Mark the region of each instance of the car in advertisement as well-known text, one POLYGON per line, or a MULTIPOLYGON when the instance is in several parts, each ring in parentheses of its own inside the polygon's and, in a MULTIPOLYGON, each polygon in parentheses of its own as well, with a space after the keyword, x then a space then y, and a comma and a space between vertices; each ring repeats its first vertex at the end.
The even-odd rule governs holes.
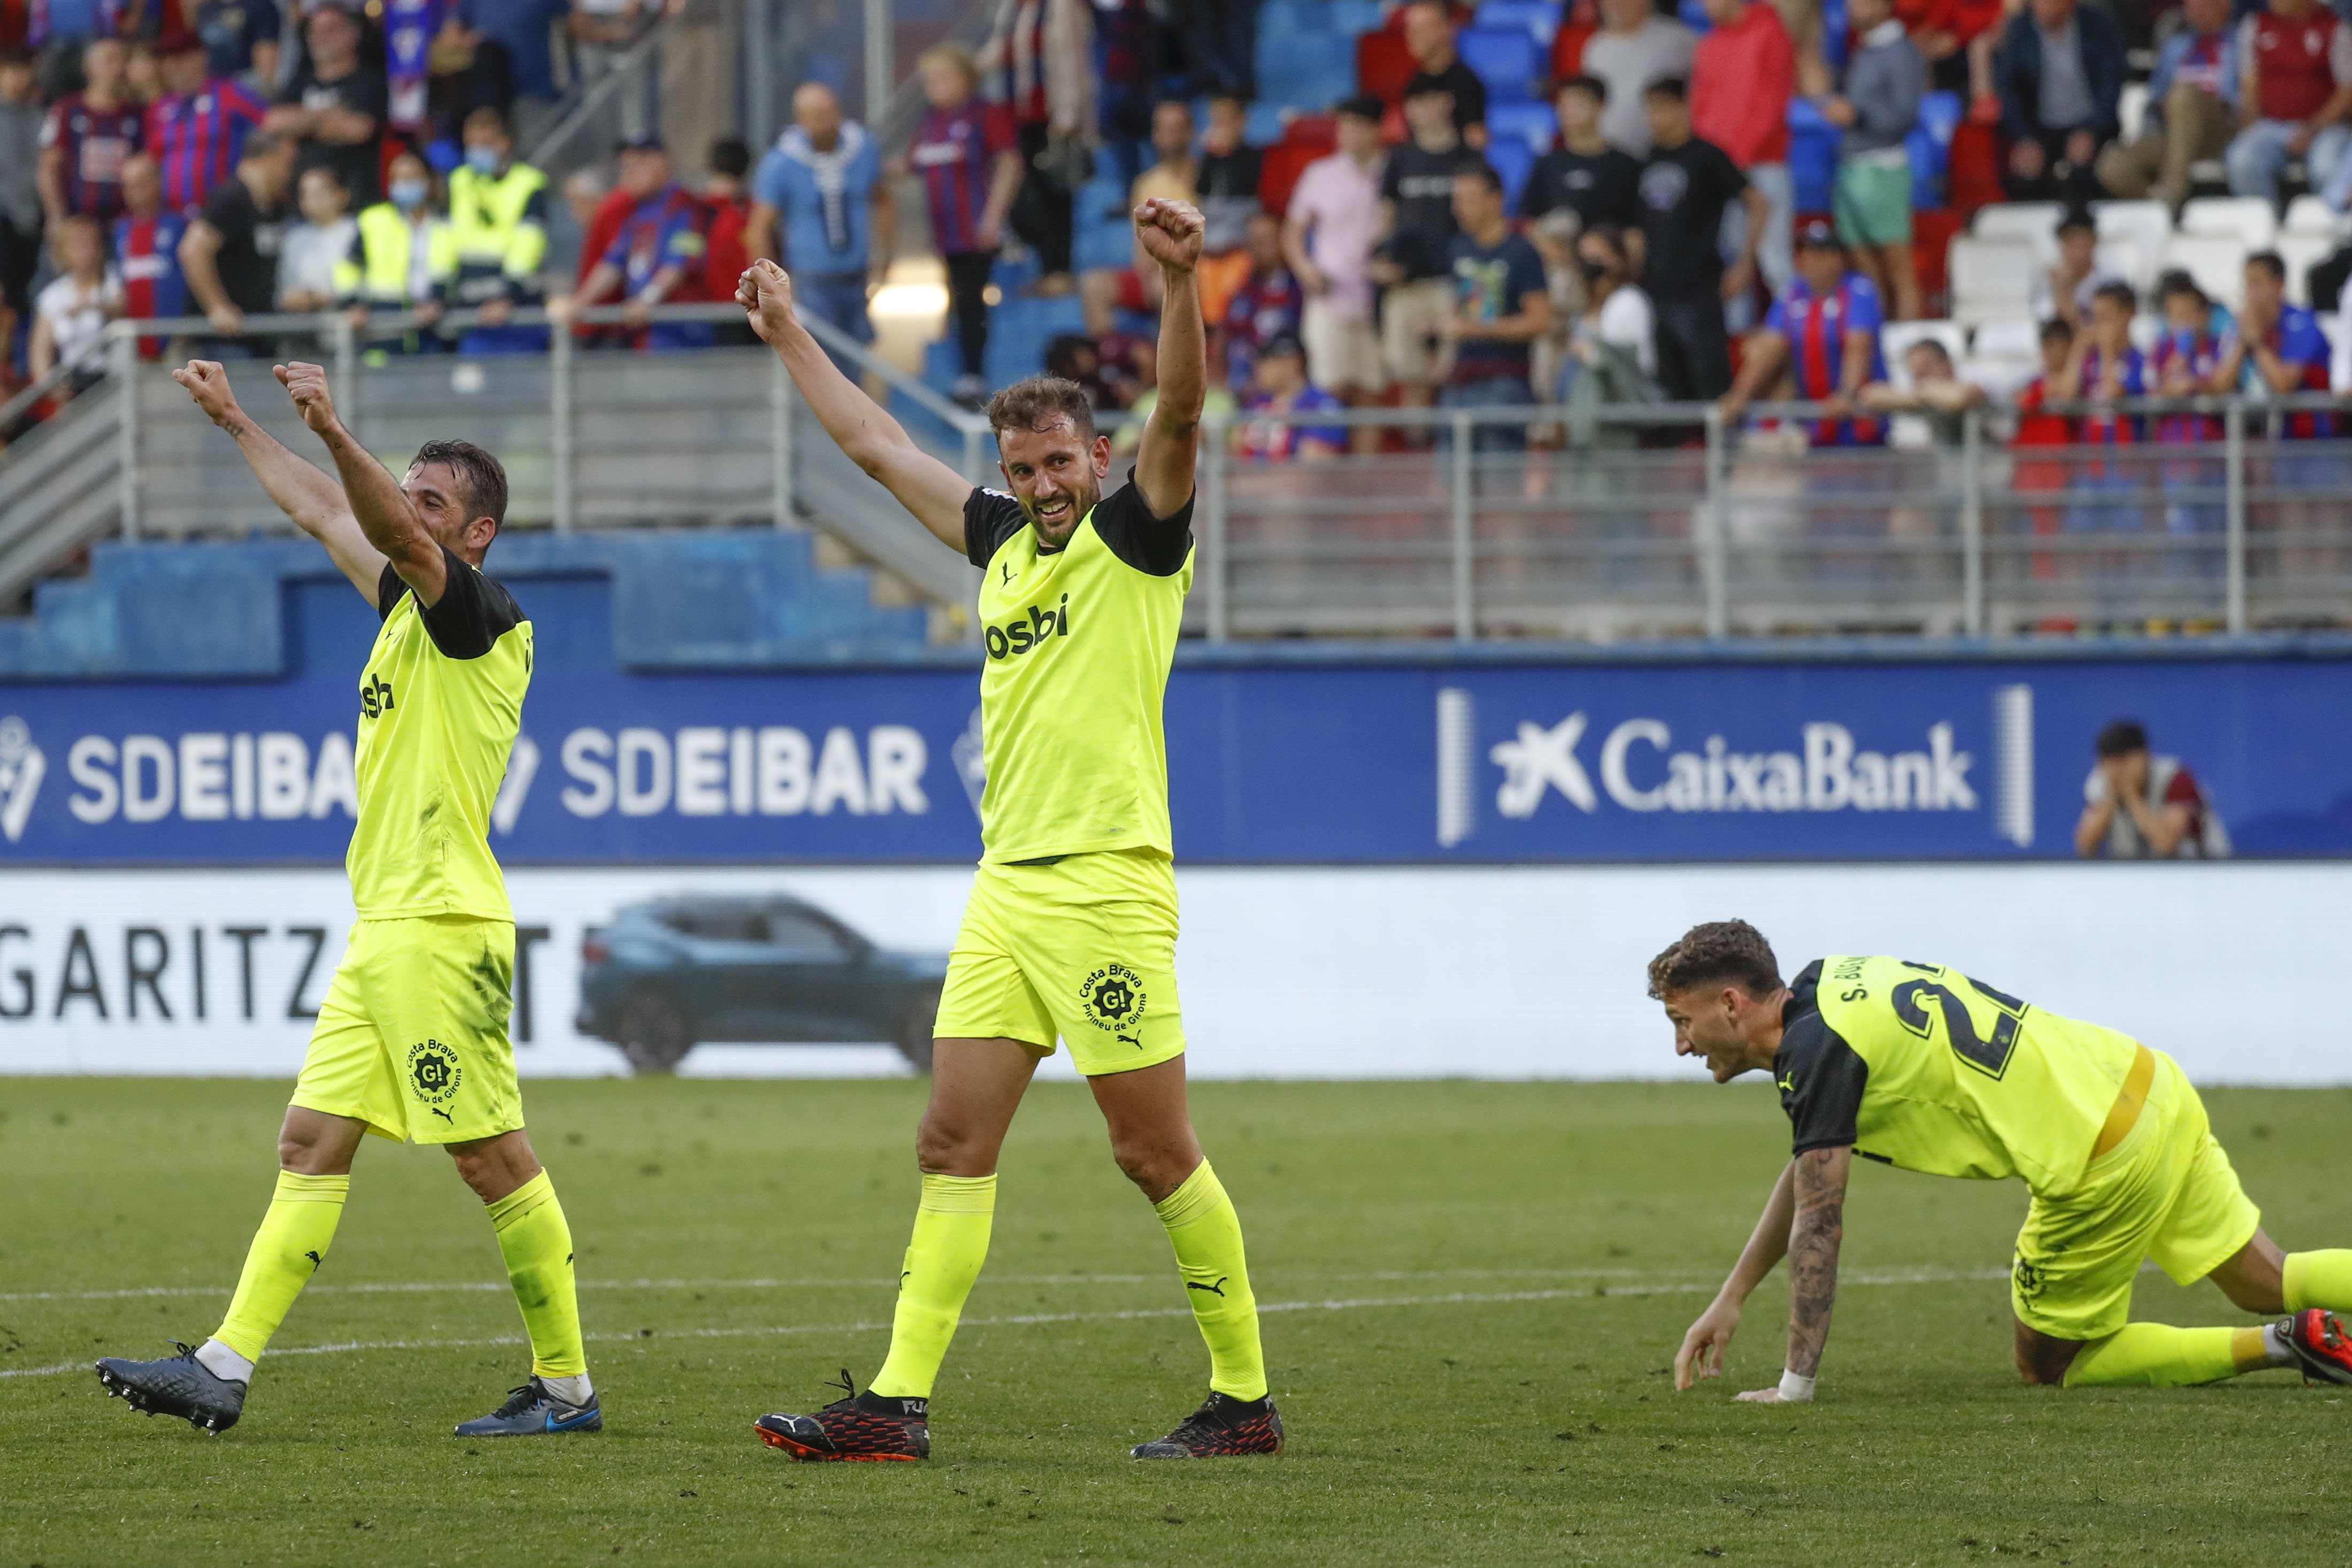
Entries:
POLYGON ((655 900, 622 907, 606 925, 588 928, 583 937, 578 1031, 618 1045, 635 1072, 671 1072, 697 1043, 889 1042, 920 1072, 930 1067, 933 1029, 948 954, 887 951, 812 904, 793 898, 695 895, 655 900))

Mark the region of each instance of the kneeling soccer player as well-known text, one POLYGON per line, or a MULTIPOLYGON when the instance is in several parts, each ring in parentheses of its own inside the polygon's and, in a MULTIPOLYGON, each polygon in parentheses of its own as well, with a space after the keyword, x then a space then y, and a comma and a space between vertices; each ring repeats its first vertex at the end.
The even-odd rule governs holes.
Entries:
POLYGON ((247 1257, 226 1319, 203 1346, 159 1362, 100 1361, 96 1370, 109 1391, 150 1415, 178 1415, 215 1435, 237 1422, 257 1359, 330 1248, 345 1200, 353 1156, 365 1133, 448 1146, 461 1177, 486 1203, 532 1346, 532 1376, 491 1414, 455 1427, 462 1437, 599 1430, 603 1418, 585 1368, 567 1221, 524 1131, 509 1031, 516 933, 501 873, 486 843, 490 810, 516 736, 531 668, 532 627, 509 594, 478 570, 506 509, 506 474, 491 455, 465 442, 429 442, 398 481, 339 424, 320 367, 298 363, 275 369, 304 420, 333 453, 341 487, 263 432, 236 404, 221 364, 199 361, 173 374, 206 415, 234 437, 269 494, 375 605, 383 622, 361 678, 355 768, 359 809, 347 858, 358 918, 318 1020, 280 1133, 278 1188, 247 1257))
POLYGON ((1843 1202, 1852 1153, 1927 1173, 1988 1179, 2022 1176, 2032 1196, 2011 1269, 2017 1366, 2029 1383, 2073 1385, 2196 1385, 2271 1367, 2300 1367, 2307 1379, 2352 1384, 2352 1344, 2336 1313, 2352 1309, 2352 1249, 2284 1254, 2263 1230, 2188 1079, 2170 1058, 2116 1031, 2053 1015, 1946 967, 1882 957, 1833 956, 1816 961, 1784 987, 1771 947, 1752 925, 1735 921, 1699 925, 1651 962, 1648 992, 1664 1005, 1679 1055, 1702 1056, 1718 1083, 1757 1068, 1772 1072, 1794 1130, 1794 1154, 1718 1297, 1688 1330, 1675 1361, 1676 1387, 1718 1374, 1747 1297, 1786 1253, 1791 1274, 1790 1327, 1781 1384, 1738 1395, 1754 1403, 1811 1400, 1834 1302, 1843 1202), (2286 1317, 2263 1327, 2186 1328, 2128 1321, 2133 1281, 2146 1258, 2182 1284, 2210 1277, 2240 1309, 2286 1317))
POLYGON ((1151 200, 1135 209, 1138 242, 1160 266, 1166 286, 1160 329, 1160 392, 1126 486, 1103 493, 1111 454, 1083 387, 1040 376, 1002 391, 989 406, 1010 493, 979 489, 921 448, 835 366, 793 314, 790 279, 767 260, 742 274, 738 299, 834 440, 940 539, 979 566, 987 658, 980 680, 986 781, 981 802, 983 853, 942 990, 929 1104, 916 1138, 922 1192, 904 1261, 888 1356, 869 1387, 813 1414, 768 1414, 755 1422, 762 1440, 803 1460, 915 1460, 929 1457, 929 1397, 992 1235, 999 1150, 1038 1062, 1065 1039, 1108 1121, 1115 1156, 1164 1224, 1212 1364, 1208 1399, 1165 1437, 1133 1449, 1138 1459, 1275 1453, 1281 1447, 1235 1209, 1199 1147, 1186 1106, 1182 1023, 1172 967, 1177 920, 1161 707, 1194 554, 1190 524, 1207 355, 1193 269, 1202 246, 1202 217, 1188 203, 1151 200))

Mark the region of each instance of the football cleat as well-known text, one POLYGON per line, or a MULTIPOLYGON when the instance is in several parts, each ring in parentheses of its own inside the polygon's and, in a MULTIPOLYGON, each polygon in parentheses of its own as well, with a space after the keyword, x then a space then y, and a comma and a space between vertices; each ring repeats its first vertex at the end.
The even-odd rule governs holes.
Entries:
POLYGON ((856 1394, 849 1371, 844 1368, 839 1384, 846 1395, 813 1415, 772 1414, 756 1420, 755 1430, 767 1446, 782 1448, 796 1462, 872 1462, 920 1460, 929 1458, 928 1398, 856 1394))
POLYGON ((2306 1309, 2285 1321, 2285 1337, 2306 1380, 2352 1385, 2352 1335, 2336 1313, 2321 1309, 2306 1309))
POLYGON ((1194 1458, 1249 1455, 1272 1455, 1281 1451, 1284 1433, 1280 1415, 1269 1394, 1254 1401, 1241 1401, 1224 1394, 1213 1391, 1204 1404, 1163 1438, 1137 1446, 1131 1452, 1136 1459, 1194 1458))
POLYGON ((184 1418, 195 1428, 216 1435, 235 1426, 240 1416, 248 1384, 222 1379, 197 1360, 193 1347, 173 1340, 179 1352, 174 1357, 145 1363, 109 1357, 94 1363, 97 1374, 110 1395, 124 1399, 131 1407, 151 1416, 158 1415, 184 1418))
POLYGON ((527 1384, 509 1391, 507 1400, 492 1414, 456 1426, 453 1434, 460 1438, 602 1431, 601 1405, 593 1392, 585 1405, 575 1405, 557 1398, 535 1374, 527 1384))

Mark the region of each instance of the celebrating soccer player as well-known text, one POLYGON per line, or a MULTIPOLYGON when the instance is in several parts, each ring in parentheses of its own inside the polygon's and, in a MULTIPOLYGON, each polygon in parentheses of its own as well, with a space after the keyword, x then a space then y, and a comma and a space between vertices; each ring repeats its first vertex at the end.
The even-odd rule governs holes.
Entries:
POLYGON ((134 1407, 219 1433, 238 1420, 257 1362, 298 1295, 327 1257, 348 1191, 352 1157, 365 1133, 448 1146, 460 1175, 486 1204, 532 1345, 532 1375, 493 1413, 454 1428, 462 1437, 595 1430, 603 1420, 584 1363, 567 1220, 524 1130, 509 1031, 516 933, 501 873, 486 842, 490 811, 516 736, 531 668, 532 628, 513 599, 478 569, 506 510, 507 477, 496 458, 466 441, 430 441, 398 481, 337 420, 323 370, 304 363, 275 367, 302 419, 332 453, 341 486, 264 433, 237 405, 221 364, 195 360, 173 377, 239 447, 271 497, 374 605, 383 624, 360 679, 355 765, 359 811, 347 858, 358 919, 317 1021, 280 1133, 278 1184, 221 1326, 201 1347, 159 1362, 99 1361, 101 1382, 134 1407))
POLYGON ((1926 1173, 1990 1179, 2021 1176, 2032 1195, 2011 1268, 2017 1366, 2029 1383, 2071 1386, 2200 1384, 2271 1367, 2300 1367, 2307 1379, 2352 1384, 2352 1345, 2336 1313, 2352 1310, 2352 1249, 2284 1254, 2263 1229, 2186 1076, 2170 1058, 2116 1031, 2057 1016, 1946 967, 1882 957, 1833 956, 1816 961, 1784 987, 1771 946, 1752 925, 1735 921, 1699 925, 1651 962, 1648 986, 1673 1023, 1677 1054, 1702 1056, 1718 1083, 1756 1068, 1772 1072, 1794 1130, 1794 1154, 1718 1297, 1688 1330, 1675 1361, 1676 1387, 1718 1374, 1747 1297, 1785 1254, 1790 1262, 1791 1319, 1780 1384, 1738 1396, 1759 1403, 1812 1399, 1834 1299, 1845 1190, 1853 1153, 1926 1173), (2146 1258, 2183 1285, 2208 1277, 2242 1310, 2286 1316, 2265 1326, 2189 1328, 2128 1321, 2133 1282, 2146 1258))
POLYGON ((1202 247, 1202 217, 1187 203, 1152 199, 1135 208, 1135 230, 1167 284, 1159 335, 1160 395, 1126 485, 1105 496, 1111 446, 1096 432, 1087 392, 1069 381, 1036 376, 1001 391, 988 406, 1010 494, 974 487, 919 447, 836 368, 795 319, 785 273, 763 260, 743 274, 738 298, 834 440, 936 535, 984 571, 978 605, 987 652, 981 682, 986 784, 982 799, 983 851, 938 1009, 931 1099, 916 1137, 922 1193, 905 1258, 888 1356, 869 1387, 812 1415, 768 1415, 756 1423, 764 1440, 801 1459, 914 1460, 929 1455, 928 1398, 989 1244, 1001 1143, 1037 1064, 1065 1040, 1105 1116, 1117 1163, 1155 1204, 1213 1363, 1208 1400, 1164 1438, 1134 1448, 1139 1459, 1278 1452, 1283 1433, 1266 1381, 1236 1211, 1201 1152, 1186 1110, 1182 1024, 1172 965, 1178 922, 1162 730, 1162 701, 1193 562, 1190 522, 1207 359, 1194 268, 1202 247))

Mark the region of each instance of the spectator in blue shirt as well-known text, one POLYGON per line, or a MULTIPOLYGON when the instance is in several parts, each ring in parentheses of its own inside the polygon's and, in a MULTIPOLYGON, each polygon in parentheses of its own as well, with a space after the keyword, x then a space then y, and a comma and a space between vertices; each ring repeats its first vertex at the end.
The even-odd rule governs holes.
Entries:
MULTIPOLYGON (((1532 243, 1512 231, 1506 214, 1504 188, 1499 174, 1483 161, 1454 177, 1452 205, 1458 230, 1448 245, 1448 268, 1454 298, 1440 331, 1452 350, 1452 368, 1438 402, 1444 407, 1486 407, 1533 405, 1531 380, 1532 342, 1551 331, 1554 321, 1544 263, 1532 243)), ((1487 423, 1476 426, 1473 439, 1475 450, 1519 450, 1526 445, 1526 426, 1487 423)))
POLYGON ((670 159, 658 135, 646 132, 625 142, 621 155, 620 186, 635 202, 619 233, 578 290, 576 303, 593 306, 617 288, 621 290, 626 324, 642 330, 641 346, 656 351, 706 347, 713 341, 709 322, 648 322, 651 309, 665 303, 699 302, 706 245, 703 205, 674 180, 670 159))
POLYGON ((748 237, 754 255, 780 260, 792 277, 796 304, 861 343, 872 342, 873 332, 867 310, 868 285, 879 287, 895 245, 895 211, 882 176, 880 151, 863 125, 845 121, 838 100, 829 88, 810 81, 793 94, 793 125, 762 158, 755 177, 748 237))

